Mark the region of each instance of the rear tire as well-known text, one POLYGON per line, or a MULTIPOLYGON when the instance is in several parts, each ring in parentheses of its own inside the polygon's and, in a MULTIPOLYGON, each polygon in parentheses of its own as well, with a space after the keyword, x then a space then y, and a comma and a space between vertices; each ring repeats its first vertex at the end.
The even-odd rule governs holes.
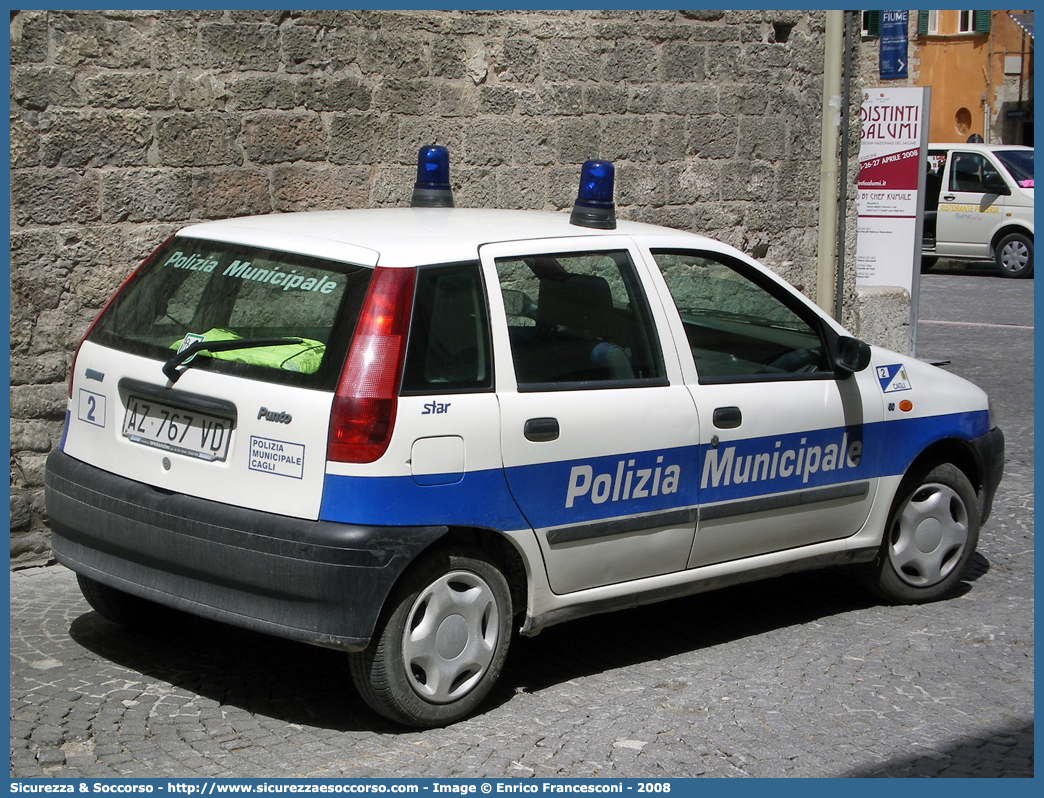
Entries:
POLYGON ((451 724, 469 715, 482 702, 501 673, 510 642, 513 611, 509 586, 503 574, 481 553, 470 549, 436 551, 407 572, 390 597, 368 649, 348 656, 353 682, 366 703, 380 715, 404 725, 424 728, 451 724))
POLYGON ((922 256, 921 261, 921 273, 927 272, 934 267, 938 260, 937 256, 922 256))
POLYGON ((112 622, 126 627, 138 629, 154 625, 162 617, 172 614, 171 610, 147 600, 121 591, 78 573, 77 580, 81 593, 90 606, 103 617, 112 622))
POLYGON ((1030 277, 1033 273, 1033 240, 1028 236, 1021 233, 1011 233, 1002 238, 998 244, 995 255, 996 264, 1002 276, 1014 278, 1023 278, 1030 277))
POLYGON ((954 590, 962 578, 975 551, 979 534, 980 508, 976 492, 963 472, 951 464, 942 464, 920 477, 903 482, 895 500, 877 559, 865 570, 868 587, 884 600, 897 604, 925 603, 945 597, 954 590))

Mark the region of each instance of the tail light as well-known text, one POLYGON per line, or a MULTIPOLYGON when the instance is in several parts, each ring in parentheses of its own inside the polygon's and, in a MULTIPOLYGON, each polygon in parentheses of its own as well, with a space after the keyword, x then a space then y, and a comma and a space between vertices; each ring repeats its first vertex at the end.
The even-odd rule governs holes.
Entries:
POLYGON ((386 450, 392 434, 397 406, 397 395, 403 367, 415 276, 414 269, 377 268, 368 289, 332 406, 327 458, 335 462, 366 463, 379 459, 386 450))

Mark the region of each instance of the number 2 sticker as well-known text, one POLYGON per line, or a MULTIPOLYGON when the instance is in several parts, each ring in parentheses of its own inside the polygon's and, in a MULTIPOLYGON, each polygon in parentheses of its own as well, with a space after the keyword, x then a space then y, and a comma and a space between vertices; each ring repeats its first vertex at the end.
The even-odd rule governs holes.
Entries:
POLYGON ((883 392, 888 393, 900 391, 911 390, 911 385, 905 369, 902 364, 894 364, 890 365, 878 366, 876 370, 879 383, 883 392))
POLYGON ((106 396, 81 389, 80 388, 78 400, 78 418, 90 424, 104 428, 105 424, 106 396))

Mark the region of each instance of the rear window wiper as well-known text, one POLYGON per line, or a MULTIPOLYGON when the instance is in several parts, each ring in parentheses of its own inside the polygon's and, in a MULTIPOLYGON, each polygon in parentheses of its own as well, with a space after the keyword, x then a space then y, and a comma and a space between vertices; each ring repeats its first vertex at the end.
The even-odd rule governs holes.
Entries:
POLYGON ((187 368, 179 371, 178 367, 190 360, 194 355, 202 351, 217 352, 271 346, 300 344, 304 341, 299 338, 278 337, 274 338, 253 338, 212 341, 197 341, 178 352, 163 365, 162 371, 172 384, 176 382, 187 368))

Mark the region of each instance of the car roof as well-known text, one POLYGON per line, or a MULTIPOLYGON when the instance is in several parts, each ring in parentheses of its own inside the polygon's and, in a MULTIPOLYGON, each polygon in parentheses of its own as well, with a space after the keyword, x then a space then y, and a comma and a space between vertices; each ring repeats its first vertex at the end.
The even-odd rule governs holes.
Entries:
POLYGON ((378 209, 303 212, 235 218, 192 225, 181 230, 177 235, 296 252, 363 265, 412 266, 428 263, 445 263, 475 259, 480 246, 491 243, 542 239, 588 237, 594 239, 615 235, 673 238, 686 237, 692 246, 720 250, 732 248, 698 235, 649 224, 620 220, 614 230, 593 229, 570 224, 570 213, 510 210, 411 207, 378 209))
POLYGON ((957 149, 968 151, 998 151, 1003 150, 1026 151, 1032 152, 1034 148, 1022 145, 993 145, 981 143, 929 143, 929 150, 933 150, 944 149, 948 150, 957 149))

